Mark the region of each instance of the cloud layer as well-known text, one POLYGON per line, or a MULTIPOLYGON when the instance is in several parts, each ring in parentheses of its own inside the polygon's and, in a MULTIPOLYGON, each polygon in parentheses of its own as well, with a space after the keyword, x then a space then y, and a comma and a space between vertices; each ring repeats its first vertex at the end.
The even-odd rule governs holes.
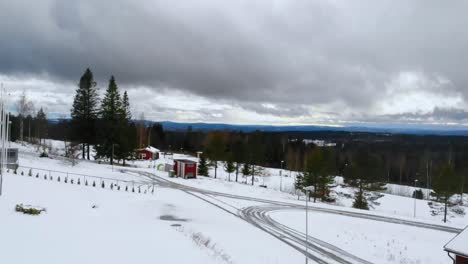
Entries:
MULTIPOLYGON (((255 122, 255 118, 260 118, 259 122, 300 123, 353 121, 363 119, 378 120, 377 116, 387 116, 391 122, 410 113, 423 113, 422 118, 437 117, 435 109, 447 109, 464 112, 466 108, 468 77, 466 70, 468 35, 466 31, 468 2, 462 1, 441 2, 437 1, 374 1, 264 0, 216 1, 110 0, 57 1, 49 0, 27 1, 0 1, 1 14, 0 22, 0 75, 5 77, 4 83, 13 78, 20 83, 38 79, 55 84, 58 94, 73 94, 77 80, 85 67, 92 67, 102 88, 106 85, 106 79, 113 73, 121 85, 132 92, 131 97, 138 98, 138 105, 152 105, 149 95, 170 101, 177 100, 177 95, 199 98, 201 103, 189 110, 174 105, 171 113, 178 111, 196 113, 200 121, 219 121, 217 117, 232 118, 226 121, 244 122, 231 117, 241 112, 245 115, 244 121, 255 122), (145 88, 148 97, 142 98, 138 93, 145 88), (217 104, 214 110, 207 106, 217 104)), ((161 109, 155 111, 167 113, 153 116, 162 119, 179 118, 161 109)), ((51 89, 37 84, 37 89, 51 89)), ((443 121, 451 115, 443 115, 443 121)))

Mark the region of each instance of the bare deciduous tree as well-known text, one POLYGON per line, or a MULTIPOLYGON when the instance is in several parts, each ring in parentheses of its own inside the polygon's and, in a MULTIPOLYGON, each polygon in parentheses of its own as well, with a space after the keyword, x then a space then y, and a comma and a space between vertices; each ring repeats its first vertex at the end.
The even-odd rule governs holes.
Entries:
POLYGON ((25 117, 31 114, 34 110, 34 106, 32 102, 28 100, 27 96, 25 91, 24 90, 18 101, 16 106, 20 121, 20 137, 19 135, 20 141, 22 141, 23 143, 24 119, 25 117))

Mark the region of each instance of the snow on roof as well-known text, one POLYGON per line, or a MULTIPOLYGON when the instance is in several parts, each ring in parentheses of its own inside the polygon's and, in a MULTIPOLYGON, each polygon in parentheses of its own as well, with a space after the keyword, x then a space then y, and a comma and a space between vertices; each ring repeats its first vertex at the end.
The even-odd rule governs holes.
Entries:
POLYGON ((157 153, 161 151, 160 150, 151 146, 149 146, 141 150, 146 150, 153 153, 157 153))
POLYGON ((463 256, 468 257, 468 225, 465 229, 456 236, 445 245, 444 248, 446 251, 450 252, 463 256))
POLYGON ((193 156, 182 154, 175 154, 177 153, 173 154, 173 160, 185 160, 194 162, 198 162, 198 158, 193 156))

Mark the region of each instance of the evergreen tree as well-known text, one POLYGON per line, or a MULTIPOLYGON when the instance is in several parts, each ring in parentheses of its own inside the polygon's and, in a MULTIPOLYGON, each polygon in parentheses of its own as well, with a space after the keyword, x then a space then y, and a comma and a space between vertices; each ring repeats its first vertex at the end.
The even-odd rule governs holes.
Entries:
POLYGON ((204 176, 208 176, 208 165, 205 157, 203 156, 205 155, 201 155, 199 160, 198 167, 198 175, 204 176))
POLYGON ((366 199, 362 190, 361 190, 356 193, 354 202, 353 203, 353 208, 368 210, 369 210, 368 204, 366 199))
POLYGON ((251 167, 248 163, 244 163, 242 169, 242 173, 244 176, 245 177, 249 176, 250 174, 251 176, 252 170, 251 172, 251 167))
POLYGON ((294 186, 297 193, 297 190, 302 191, 300 192, 304 192, 304 175, 302 173, 298 173, 296 177, 294 186))
POLYGON ((95 82, 91 70, 88 68, 80 79, 78 88, 75 95, 71 112, 73 132, 74 130, 73 138, 82 143, 82 157, 85 158, 85 152, 87 155, 87 159, 90 159, 90 144, 94 143, 95 136, 95 123, 98 117, 99 110, 98 107, 98 94, 95 82))
POLYGON ((232 156, 234 162, 235 160, 236 183, 238 180, 239 168, 241 163, 245 161, 244 158, 246 154, 246 147, 244 142, 240 136, 238 138, 237 137, 231 147, 232 151, 232 156))
POLYGON ((118 87, 113 76, 112 76, 109 82, 109 84, 104 97, 102 101, 100 114, 101 120, 98 135, 99 133, 99 141, 96 147, 96 157, 101 158, 105 157, 110 159, 110 164, 113 164, 114 160, 114 156, 120 156, 120 152, 122 147, 120 144, 120 140, 122 137, 122 131, 121 131, 124 114, 124 110, 121 97, 118 90, 118 87))
POLYGON ((126 159, 131 158, 135 156, 134 150, 136 149, 136 144, 135 137, 133 136, 135 129, 130 125, 131 119, 130 102, 126 91, 125 91, 122 98, 122 107, 120 110, 120 117, 118 121, 120 125, 119 131, 118 146, 119 146, 118 150, 115 154, 117 159, 122 160, 124 166, 126 159))
POLYGON ((39 143, 42 143, 42 140, 46 138, 47 134, 47 129, 48 123, 46 115, 44 112, 42 107, 41 107, 37 114, 36 118, 37 128, 36 127, 37 132, 37 136, 39 140, 39 143))
POLYGON ((315 203, 318 195, 318 187, 320 174, 321 176, 324 171, 324 158, 321 149, 316 146, 311 152, 306 155, 305 165, 303 174, 304 180, 304 187, 309 186, 315 186, 313 195, 315 203))
POLYGON ((225 162, 224 167, 225 170, 228 174, 228 181, 230 181, 230 177, 231 173, 232 173, 236 170, 236 166, 235 166, 233 161, 232 158, 230 158, 225 162))
POLYGON ((440 197, 444 203, 445 207, 444 212, 444 222, 446 222, 447 216, 447 209, 450 197, 459 191, 459 183, 452 164, 448 161, 446 164, 442 165, 433 183, 433 188, 438 197, 440 197))
POLYGON ((369 149, 360 149, 352 159, 349 159, 349 162, 345 172, 345 181, 349 183, 352 186, 358 187, 356 194, 356 199, 360 199, 360 200, 356 202, 356 206, 362 206, 361 210, 366 208, 364 201, 359 201, 361 200, 366 200, 364 191, 381 191, 385 189, 385 180, 382 176, 384 173, 382 169, 381 162, 377 156, 369 151, 369 149))
POLYGON ((223 159, 225 155, 226 146, 225 141, 225 135, 223 132, 219 131, 213 131, 208 134, 206 141, 205 148, 205 152, 207 156, 213 164, 215 169, 215 173, 214 178, 217 178, 217 173, 218 161, 223 160, 223 159))

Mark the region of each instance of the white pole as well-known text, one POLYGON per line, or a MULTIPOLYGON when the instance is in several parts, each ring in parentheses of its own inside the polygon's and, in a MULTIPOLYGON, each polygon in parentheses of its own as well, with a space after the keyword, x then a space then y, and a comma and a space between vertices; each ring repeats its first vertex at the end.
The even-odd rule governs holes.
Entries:
POLYGON ((413 192, 414 196, 414 219, 416 216, 416 184, 418 181, 416 178, 414 181, 414 186, 415 188, 413 192))
POLYGON ((308 203, 309 191, 305 191, 307 192, 306 199, 306 241, 305 245, 306 255, 306 262, 304 263, 308 264, 308 203))
POLYGON ((282 182, 283 174, 282 176, 283 163, 283 159, 281 162, 280 180, 280 193, 282 190, 282 182))

